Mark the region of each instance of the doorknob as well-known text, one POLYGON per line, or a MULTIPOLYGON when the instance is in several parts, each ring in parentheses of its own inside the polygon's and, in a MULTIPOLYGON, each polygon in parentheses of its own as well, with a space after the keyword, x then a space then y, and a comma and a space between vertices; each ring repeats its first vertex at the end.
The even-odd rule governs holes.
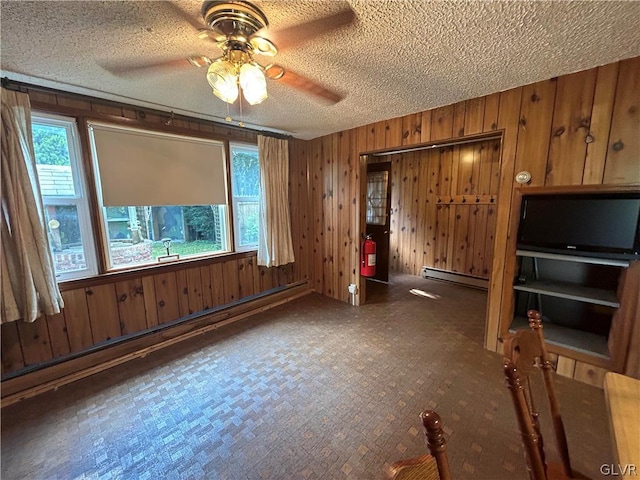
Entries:
POLYGON ((387 234, 389 233, 389 231, 385 231, 382 233, 387 234))

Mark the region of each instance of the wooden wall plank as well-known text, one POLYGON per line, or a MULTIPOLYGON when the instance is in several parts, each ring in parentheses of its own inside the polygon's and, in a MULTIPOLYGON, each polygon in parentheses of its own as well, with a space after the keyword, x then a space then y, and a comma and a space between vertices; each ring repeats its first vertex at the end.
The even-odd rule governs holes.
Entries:
POLYGON ((209 266, 204 266, 199 268, 201 281, 202 285, 202 294, 203 310, 207 310, 213 307, 213 300, 211 286, 211 281, 210 270, 209 266))
POLYGON ((399 272, 401 267, 401 250, 400 252, 402 233, 402 218, 403 214, 402 203, 402 192, 403 178, 401 174, 400 155, 394 155, 389 158, 391 162, 391 205, 390 210, 391 214, 390 221, 390 229, 389 240, 390 244, 389 263, 390 272, 399 272))
POLYGON ((428 111, 422 112, 421 117, 420 142, 425 143, 431 141, 432 137, 431 136, 432 111, 430 110, 428 111))
POLYGON ((204 308, 202 289, 202 280, 199 266, 194 268, 190 268, 185 271, 188 291, 187 295, 188 305, 188 313, 191 314, 201 312, 204 308))
POLYGON ((153 275, 154 287, 157 304, 157 316, 159 324, 163 324, 177 319, 181 317, 180 307, 178 297, 178 288, 175 272, 153 275))
POLYGON ((483 124, 485 109, 485 97, 478 97, 480 98, 471 99, 466 101, 464 128, 464 135, 469 135, 482 133, 483 129, 483 124))
POLYGON ((189 289, 187 279, 187 274, 185 270, 180 270, 175 272, 175 278, 179 312, 180 317, 186 316, 190 313, 189 304, 189 289))
POLYGON ((373 150, 381 150, 385 148, 386 130, 386 121, 382 120, 373 124, 374 137, 373 142, 374 140, 373 150))
POLYGON ((431 140, 434 141, 452 138, 453 134, 453 123, 454 105, 447 105, 449 106, 440 107, 432 110, 431 125, 431 140))
POLYGON ((22 348, 23 359, 26 366, 42 363, 52 359, 53 357, 47 326, 46 318, 42 315, 33 322, 29 322, 17 321, 18 331, 22 348))
POLYGON ((226 301, 223 283, 224 274, 223 269, 223 263, 214 263, 209 266, 210 276, 210 281, 212 296, 212 307, 218 307, 224 305, 226 301))
POLYGON ((226 304, 233 302, 240 298, 238 273, 239 271, 238 260, 229 260, 223 263, 223 271, 224 285, 223 283, 225 303, 226 304))
POLYGON ((312 243, 313 263, 310 272, 314 289, 319 293, 323 293, 323 285, 322 264, 324 255, 323 228, 322 191, 323 182, 322 178, 321 143, 319 139, 312 140, 309 148, 311 155, 310 166, 311 180, 311 205, 313 218, 312 219, 312 243))
POLYGON ((615 95, 619 69, 619 63, 614 63, 597 68, 597 74, 589 135, 587 139, 587 153, 583 175, 582 184, 602 184, 606 161, 615 95))
POLYGON ((596 76, 596 71, 593 69, 557 78, 556 100, 553 117, 552 132, 545 185, 581 185, 586 157, 586 138, 589 132, 596 76))
POLYGON ((466 101, 462 101, 454 104, 452 135, 454 137, 460 137, 465 135, 465 131, 464 124, 465 126, 466 106, 466 101))
POLYGON ((64 313, 71 352, 76 352, 81 351, 93 345, 90 320, 85 290, 81 289, 62 291, 65 306, 64 313))
POLYGON ((158 325, 158 307, 155 289, 154 278, 153 276, 146 276, 142 278, 143 296, 145 309, 146 323, 147 328, 153 327, 158 325))
POLYGON ((402 117, 394 118, 385 121, 385 148, 393 148, 402 145, 403 137, 403 126, 402 117))
POLYGON ((402 117, 402 145, 412 145, 421 143, 422 116, 420 112, 402 117))
POLYGON ((498 117, 499 113, 500 93, 495 93, 485 97, 485 107, 483 125, 483 132, 489 132, 494 131, 498 129, 498 117))
POLYGON ((132 333, 146 329, 147 325, 145 299, 146 292, 144 290, 142 279, 132 279, 119 282, 115 284, 118 311, 121 331, 123 335, 132 333))
POLYGON ((522 103, 520 114, 518 139, 515 170, 517 172, 525 170, 530 172, 532 177, 530 184, 534 186, 544 185, 546 177, 552 118, 554 107, 557 81, 552 79, 523 87, 522 103))
POLYGON ((64 308, 60 313, 51 316, 47 316, 46 319, 51 347, 53 358, 57 358, 69 354, 70 352, 69 340, 67 334, 67 330, 64 313, 64 308))
POLYGON ((9 322, 1 325, 0 343, 2 352, 2 373, 5 374, 19 370, 24 367, 24 362, 18 330, 16 322, 9 322))
POLYGON ((93 341, 93 344, 116 338, 122 335, 119 316, 115 286, 114 284, 106 284, 86 288, 86 296, 93 341))
POLYGON ((238 272, 239 294, 239 298, 244 298, 250 296, 254 294, 253 283, 253 275, 252 266, 250 258, 246 257, 238 260, 238 272))
POLYGON ((618 81, 610 133, 608 150, 604 175, 604 183, 640 183, 640 167, 638 159, 640 158, 640 94, 640 56, 620 62, 618 81))

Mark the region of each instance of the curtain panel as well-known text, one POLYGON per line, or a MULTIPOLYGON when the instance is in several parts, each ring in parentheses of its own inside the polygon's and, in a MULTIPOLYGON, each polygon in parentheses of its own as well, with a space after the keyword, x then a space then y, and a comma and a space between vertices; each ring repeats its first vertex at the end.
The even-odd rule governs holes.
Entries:
POLYGON ((1 284, 2 298, 0 310, 2 323, 20 320, 32 322, 43 314, 54 315, 63 308, 63 301, 56 281, 52 258, 44 225, 44 211, 41 198, 32 139, 30 102, 27 94, 1 89, 1 182, 0 193, 2 210, 1 219, 1 284))
POLYGON ((292 243, 289 201, 289 141, 258 135, 258 143, 260 174, 259 222, 258 265, 270 267, 283 265, 294 262, 294 252, 292 243))

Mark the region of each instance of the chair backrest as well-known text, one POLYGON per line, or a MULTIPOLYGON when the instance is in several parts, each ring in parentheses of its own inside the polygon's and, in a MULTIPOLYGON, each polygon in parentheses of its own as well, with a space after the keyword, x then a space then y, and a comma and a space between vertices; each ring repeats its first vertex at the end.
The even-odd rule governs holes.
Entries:
POLYGON ((553 383, 553 367, 546 349, 542 331, 542 325, 540 313, 531 309, 528 314, 530 330, 518 331, 504 339, 504 371, 514 404, 519 427, 523 440, 529 473, 530 477, 535 480, 547 480, 547 468, 539 420, 539 413, 535 405, 530 378, 534 371, 541 370, 544 382, 550 409, 557 448, 561 458, 564 475, 569 478, 573 478, 565 432, 553 383))
POLYGON ((446 449, 446 444, 440 418, 438 414, 431 410, 426 410, 419 414, 425 431, 427 441, 427 445, 431 454, 427 454, 419 457, 403 460, 396 462, 388 469, 387 474, 390 480, 452 480, 446 449))

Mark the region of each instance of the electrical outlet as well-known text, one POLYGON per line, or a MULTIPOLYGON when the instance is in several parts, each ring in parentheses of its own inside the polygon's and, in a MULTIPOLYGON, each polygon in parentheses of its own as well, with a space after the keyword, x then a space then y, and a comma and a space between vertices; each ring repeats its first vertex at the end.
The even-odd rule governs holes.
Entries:
POLYGON ((348 286, 348 290, 350 294, 356 294, 357 292, 357 288, 356 284, 351 284, 348 286))

